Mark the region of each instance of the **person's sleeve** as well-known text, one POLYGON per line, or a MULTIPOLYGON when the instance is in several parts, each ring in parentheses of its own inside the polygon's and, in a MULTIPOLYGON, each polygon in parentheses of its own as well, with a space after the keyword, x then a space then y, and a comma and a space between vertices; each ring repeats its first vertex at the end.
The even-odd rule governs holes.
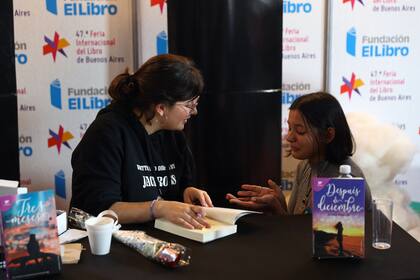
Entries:
POLYGON ((79 208, 93 215, 97 215, 102 211, 110 208, 112 204, 122 199, 121 194, 121 174, 123 154, 122 139, 121 135, 115 125, 109 122, 101 122, 90 127, 74 152, 72 158, 73 175, 72 190, 72 206, 79 208))

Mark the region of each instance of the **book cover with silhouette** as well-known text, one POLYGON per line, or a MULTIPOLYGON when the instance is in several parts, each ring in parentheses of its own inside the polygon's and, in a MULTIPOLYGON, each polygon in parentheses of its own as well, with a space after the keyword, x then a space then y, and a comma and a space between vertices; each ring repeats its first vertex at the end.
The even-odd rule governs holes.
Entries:
POLYGON ((46 191, 34 192, 25 194, 0 196, 1 230, 2 234, 1 238, 3 245, 7 274, 10 279, 19 279, 54 274, 61 271, 61 263, 60 248, 57 230, 56 213, 54 193, 51 189, 46 191))
POLYGON ((364 258, 365 252, 364 242, 365 228, 365 201, 364 178, 312 178, 313 204, 312 215, 313 237, 313 253, 315 258, 364 258))

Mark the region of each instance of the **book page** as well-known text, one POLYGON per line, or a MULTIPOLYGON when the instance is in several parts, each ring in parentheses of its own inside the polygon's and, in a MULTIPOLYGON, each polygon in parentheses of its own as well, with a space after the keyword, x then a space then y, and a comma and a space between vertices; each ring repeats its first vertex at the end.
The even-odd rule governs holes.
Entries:
POLYGON ((262 214, 262 212, 259 212, 247 210, 243 210, 227 208, 215 207, 205 207, 206 215, 209 218, 220 221, 227 224, 234 225, 238 219, 245 215, 254 213, 258 214, 262 214))
POLYGON ((18 181, 14 181, 8 180, 0 179, 0 187, 7 187, 14 188, 18 188, 19 183, 18 181))
POLYGON ((230 225, 214 220, 207 218, 204 219, 212 226, 210 228, 196 229, 189 229, 175 224, 166 220, 162 219, 155 219, 155 228, 163 230, 186 238, 204 243, 227 236, 236 233, 237 229, 237 225, 230 225))

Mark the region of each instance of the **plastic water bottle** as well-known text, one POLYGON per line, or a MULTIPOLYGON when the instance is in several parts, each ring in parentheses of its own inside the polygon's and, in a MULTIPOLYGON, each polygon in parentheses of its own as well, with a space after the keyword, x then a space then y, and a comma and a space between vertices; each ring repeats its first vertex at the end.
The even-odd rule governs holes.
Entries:
POLYGON ((340 165, 339 170, 339 178, 352 178, 351 173, 351 166, 349 165, 340 165))

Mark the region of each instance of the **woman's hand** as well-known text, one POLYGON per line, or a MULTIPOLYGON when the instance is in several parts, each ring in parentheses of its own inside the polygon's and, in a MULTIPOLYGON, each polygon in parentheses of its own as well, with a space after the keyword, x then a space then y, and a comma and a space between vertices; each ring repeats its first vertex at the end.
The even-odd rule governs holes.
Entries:
POLYGON ((206 215, 205 209, 199 206, 173 201, 157 200, 154 205, 154 211, 156 218, 163 218, 176 224, 190 229, 201 229, 205 227, 208 228, 211 226, 203 219, 206 215))
POLYGON ((213 205, 209 195, 208 196, 207 192, 194 187, 189 187, 185 189, 183 194, 184 202, 190 204, 200 204, 201 206, 208 207, 213 207, 213 205))
POLYGON ((287 208, 284 196, 282 192, 280 187, 272 180, 268 180, 268 188, 255 185, 248 185, 246 184, 241 186, 242 190, 237 193, 238 197, 231 194, 227 194, 225 198, 229 200, 229 202, 240 207, 252 210, 261 211, 279 215, 287 213, 287 208))
POLYGON ((262 197, 263 196, 267 195, 271 195, 275 197, 279 197, 279 194, 281 191, 280 187, 273 181, 269 179, 268 184, 269 188, 255 185, 251 185, 245 184, 240 187, 244 190, 238 191, 237 195, 242 198, 262 197))

